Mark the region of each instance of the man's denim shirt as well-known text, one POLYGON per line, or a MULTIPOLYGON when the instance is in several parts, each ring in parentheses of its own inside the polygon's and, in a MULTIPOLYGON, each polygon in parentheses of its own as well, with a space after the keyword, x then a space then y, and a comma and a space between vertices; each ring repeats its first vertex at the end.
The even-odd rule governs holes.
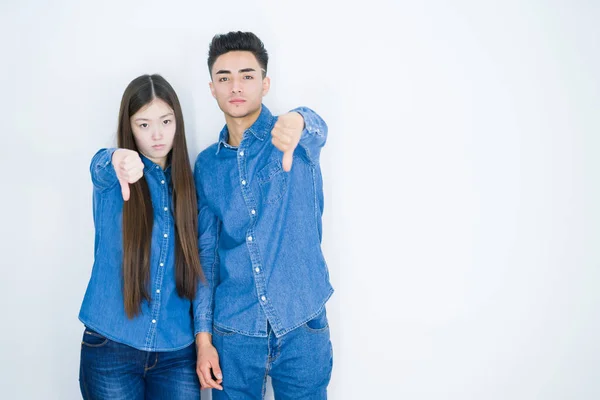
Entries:
POLYGON ((183 348, 194 342, 192 302, 178 296, 175 283, 174 222, 172 211, 171 167, 164 170, 140 154, 145 167, 144 176, 148 184, 154 213, 154 220, 151 244, 149 293, 151 302, 142 301, 141 314, 130 320, 126 315, 123 304, 122 285, 122 218, 123 200, 120 187, 111 159, 115 149, 102 149, 93 156, 90 168, 93 185, 93 212, 95 228, 95 242, 94 263, 90 279, 80 311, 79 318, 85 325, 112 340, 146 351, 169 351, 183 348))
POLYGON ((225 125, 217 142, 198 155, 194 171, 199 208, 199 245, 201 262, 208 284, 201 289, 195 303, 195 331, 212 332, 212 326, 246 335, 263 337, 267 336, 267 321, 278 337, 302 325, 322 312, 325 304, 333 292, 326 263, 321 249, 323 200, 322 179, 319 161, 320 152, 327 139, 327 126, 320 116, 305 107, 294 109, 304 117, 305 125, 300 142, 294 153, 292 169, 286 173, 282 168, 282 153, 271 143, 271 131, 277 119, 263 104, 260 115, 250 128, 245 131, 239 147, 228 146, 228 131, 225 125))

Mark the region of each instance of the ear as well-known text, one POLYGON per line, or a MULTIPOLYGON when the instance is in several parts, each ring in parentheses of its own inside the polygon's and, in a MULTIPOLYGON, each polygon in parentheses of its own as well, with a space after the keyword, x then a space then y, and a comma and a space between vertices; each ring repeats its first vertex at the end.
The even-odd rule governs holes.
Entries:
POLYGON ((210 83, 209 81, 209 86, 211 93, 214 98, 216 98, 215 90, 212 80, 210 83))
POLYGON ((265 77, 264 79, 263 77, 263 86, 262 95, 265 96, 266 96, 269 91, 270 87, 270 79, 269 77, 265 77))

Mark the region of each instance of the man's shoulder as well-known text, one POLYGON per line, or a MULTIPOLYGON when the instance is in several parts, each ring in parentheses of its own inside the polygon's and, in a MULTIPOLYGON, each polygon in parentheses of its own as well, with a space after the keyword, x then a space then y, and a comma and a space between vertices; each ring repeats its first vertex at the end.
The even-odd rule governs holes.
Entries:
POLYGON ((196 158, 195 165, 196 170, 198 167, 211 162, 216 158, 216 155, 218 146, 218 142, 217 141, 200 152, 196 158))
POLYGON ((197 186, 197 190, 200 190, 206 180, 210 179, 210 175, 206 175, 211 171, 211 165, 214 165, 218 143, 214 143, 200 152, 196 158, 193 173, 195 182, 197 186))

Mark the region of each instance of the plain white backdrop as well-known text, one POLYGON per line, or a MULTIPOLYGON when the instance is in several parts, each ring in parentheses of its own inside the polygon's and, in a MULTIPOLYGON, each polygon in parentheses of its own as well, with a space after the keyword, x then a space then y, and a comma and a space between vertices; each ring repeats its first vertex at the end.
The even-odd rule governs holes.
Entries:
POLYGON ((600 119, 600 3, 592 1, 429 1, 373 0, 354 3, 326 1, 118 1, 88 2, 68 0, 54 2, 3 0, 0 6, 2 211, 0 300, 0 397, 6 399, 78 399, 79 350, 82 326, 76 319, 92 266, 93 239, 89 161, 98 148, 114 145, 119 101, 128 81, 143 73, 161 73, 175 87, 183 107, 191 158, 215 140, 225 120, 209 92, 206 53, 213 34, 248 29, 263 39, 270 54, 271 90, 264 103, 278 114, 303 104, 319 112, 329 124, 329 140, 322 154, 326 198, 323 246, 336 292, 328 305, 335 359, 330 399, 493 400, 600 399, 600 254, 597 249, 600 238, 600 119))

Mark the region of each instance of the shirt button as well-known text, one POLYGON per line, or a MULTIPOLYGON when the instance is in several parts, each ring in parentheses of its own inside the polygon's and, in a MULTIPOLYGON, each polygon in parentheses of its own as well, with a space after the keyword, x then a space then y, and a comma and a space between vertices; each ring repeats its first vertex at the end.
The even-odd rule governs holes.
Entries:
POLYGON ((156 292, 157 294, 160 293, 160 289, 157 289, 156 292))
POLYGON ((252 216, 253 215, 257 214, 256 213, 256 212, 253 208, 251 211, 252 216))
POLYGON ((266 302, 266 297, 265 296, 261 296, 261 300, 264 302, 266 302))
POLYGON ((161 262, 159 265, 162 267, 164 266, 164 263, 161 262))
POLYGON ((159 169, 159 166, 157 165, 154 167, 157 169, 159 169))
POLYGON ((238 154, 243 157, 244 155, 244 151, 242 151, 238 154))
POLYGON ((168 208, 166 207, 164 207, 164 211, 168 211, 168 208))
POLYGON ((253 240, 252 236, 248 236, 247 240, 251 242, 253 240))
POLYGON ((154 320, 153 318, 152 323, 155 324, 156 322, 155 318, 154 320))
POLYGON ((166 182, 163 180, 161 180, 161 184, 164 184, 166 182))
POLYGON ((166 238, 169 236, 165 233, 164 236, 166 238))
POLYGON ((244 180, 241 181, 242 185, 246 185, 246 181, 244 180))
POLYGON ((256 267, 255 270, 256 273, 259 273, 260 272, 260 268, 256 267))

